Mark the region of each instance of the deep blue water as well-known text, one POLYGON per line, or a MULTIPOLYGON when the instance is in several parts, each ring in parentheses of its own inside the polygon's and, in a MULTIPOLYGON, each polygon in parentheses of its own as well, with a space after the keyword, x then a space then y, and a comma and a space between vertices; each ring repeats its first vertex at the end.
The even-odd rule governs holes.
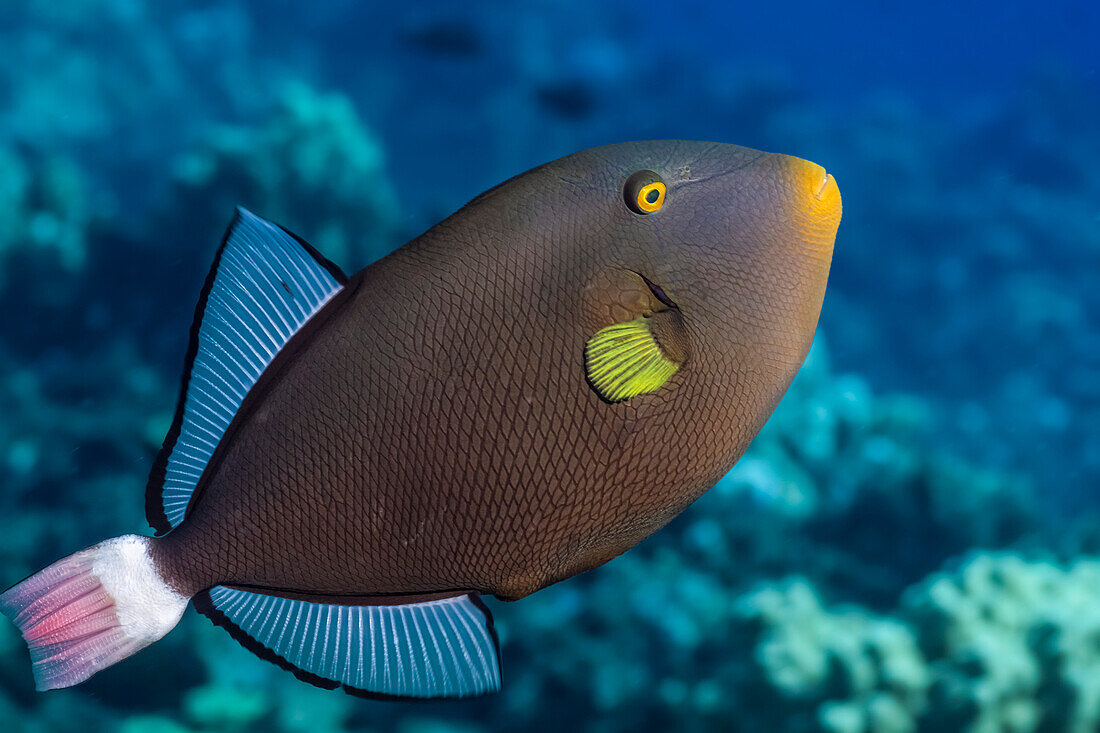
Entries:
POLYGON ((529 2, 422 3, 24 0, 0 11, 0 308, 0 587, 102 538, 145 529, 141 490, 172 413, 195 299, 233 205, 242 204, 300 234, 351 273, 414 236, 488 187, 533 166, 595 144, 650 138, 710 139, 807 157, 834 173, 844 197, 844 212, 814 353, 779 410, 733 473, 671 525, 613 563, 514 604, 493 604, 504 642, 504 692, 490 699, 422 706, 366 702, 314 689, 252 656, 192 612, 164 641, 73 691, 34 695, 25 650, 9 623, 0 624, 0 720, 13 730, 338 730, 639 729, 845 731, 1097 729, 1100 719, 1089 702, 1100 695, 1097 598, 1100 569, 1100 123, 1100 6, 1087 2, 771 4, 529 2))

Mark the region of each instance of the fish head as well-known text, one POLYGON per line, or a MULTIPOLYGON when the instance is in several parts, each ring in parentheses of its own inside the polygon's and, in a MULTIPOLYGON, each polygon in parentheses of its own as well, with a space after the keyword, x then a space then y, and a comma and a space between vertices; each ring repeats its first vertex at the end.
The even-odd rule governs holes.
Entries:
POLYGON ((498 268, 532 280, 518 290, 539 293, 531 298, 543 315, 548 291, 570 313, 579 313, 577 339, 587 339, 600 328, 673 307, 685 332, 680 342, 684 366, 658 395, 671 395, 698 414, 700 405, 726 401, 758 418, 747 421, 758 427, 771 411, 801 365, 811 345, 824 296, 842 203, 836 182, 821 166, 792 156, 768 153, 730 144, 688 141, 642 141, 615 144, 581 151, 516 176, 476 198, 444 226, 448 236, 465 231, 508 233, 498 268))
POLYGON ((841 196, 835 180, 819 165, 792 156, 767 153, 734 145, 684 141, 652 141, 617 144, 584 151, 555 162, 550 173, 571 199, 571 230, 595 233, 588 245, 599 267, 634 271, 661 290, 657 295, 679 308, 691 342, 692 370, 718 390, 745 386, 731 384, 730 374, 748 378, 762 374, 773 377, 760 382, 779 397, 801 365, 812 342, 824 296, 841 209, 841 196))

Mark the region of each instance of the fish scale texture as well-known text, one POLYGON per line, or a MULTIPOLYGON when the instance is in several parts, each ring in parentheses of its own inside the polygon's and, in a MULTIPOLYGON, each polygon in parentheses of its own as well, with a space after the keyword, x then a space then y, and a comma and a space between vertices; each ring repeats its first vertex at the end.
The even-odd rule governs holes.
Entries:
MULTIPOLYGON (((220 584, 327 594, 385 594, 470 589, 513 599, 609 560, 663 525, 729 469, 770 414, 811 344, 828 270, 828 257, 806 256, 805 192, 788 158, 727 146, 679 143, 618 146, 581 153, 535 170, 481 197, 413 242, 350 279, 347 297, 333 301, 305 347, 273 364, 274 375, 238 418, 225 445, 220 447, 184 523, 156 544, 153 555, 165 576, 184 593, 220 584), (662 307, 637 273, 663 286, 683 311, 689 355, 683 367, 658 391, 614 405, 604 402, 585 381, 583 345, 600 328, 662 307), (659 171, 670 183, 665 212, 641 218, 620 205, 622 180, 640 167, 659 171)), ((837 222, 824 222, 819 238, 830 246, 837 222)))

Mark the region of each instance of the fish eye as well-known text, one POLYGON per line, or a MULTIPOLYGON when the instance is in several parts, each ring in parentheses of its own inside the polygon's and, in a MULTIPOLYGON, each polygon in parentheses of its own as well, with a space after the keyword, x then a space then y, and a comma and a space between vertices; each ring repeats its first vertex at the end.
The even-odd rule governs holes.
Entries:
POLYGON ((656 172, 649 170, 640 170, 631 175, 627 180, 624 186, 624 200, 629 209, 635 213, 644 215, 652 213, 660 209, 663 205, 667 191, 666 186, 662 179, 656 172))

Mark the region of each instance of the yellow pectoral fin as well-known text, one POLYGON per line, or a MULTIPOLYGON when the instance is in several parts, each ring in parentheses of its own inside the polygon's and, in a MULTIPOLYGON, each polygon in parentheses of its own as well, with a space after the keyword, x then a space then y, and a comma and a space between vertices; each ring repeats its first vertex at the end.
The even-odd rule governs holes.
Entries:
POLYGON ((587 343, 585 349, 585 367, 589 383, 602 398, 609 402, 617 402, 659 389, 680 367, 684 350, 681 344, 672 349, 662 346, 655 335, 655 326, 667 330, 670 322, 673 327, 680 327, 679 314, 673 311, 664 311, 650 316, 641 316, 631 321, 612 325, 598 331, 587 343))

